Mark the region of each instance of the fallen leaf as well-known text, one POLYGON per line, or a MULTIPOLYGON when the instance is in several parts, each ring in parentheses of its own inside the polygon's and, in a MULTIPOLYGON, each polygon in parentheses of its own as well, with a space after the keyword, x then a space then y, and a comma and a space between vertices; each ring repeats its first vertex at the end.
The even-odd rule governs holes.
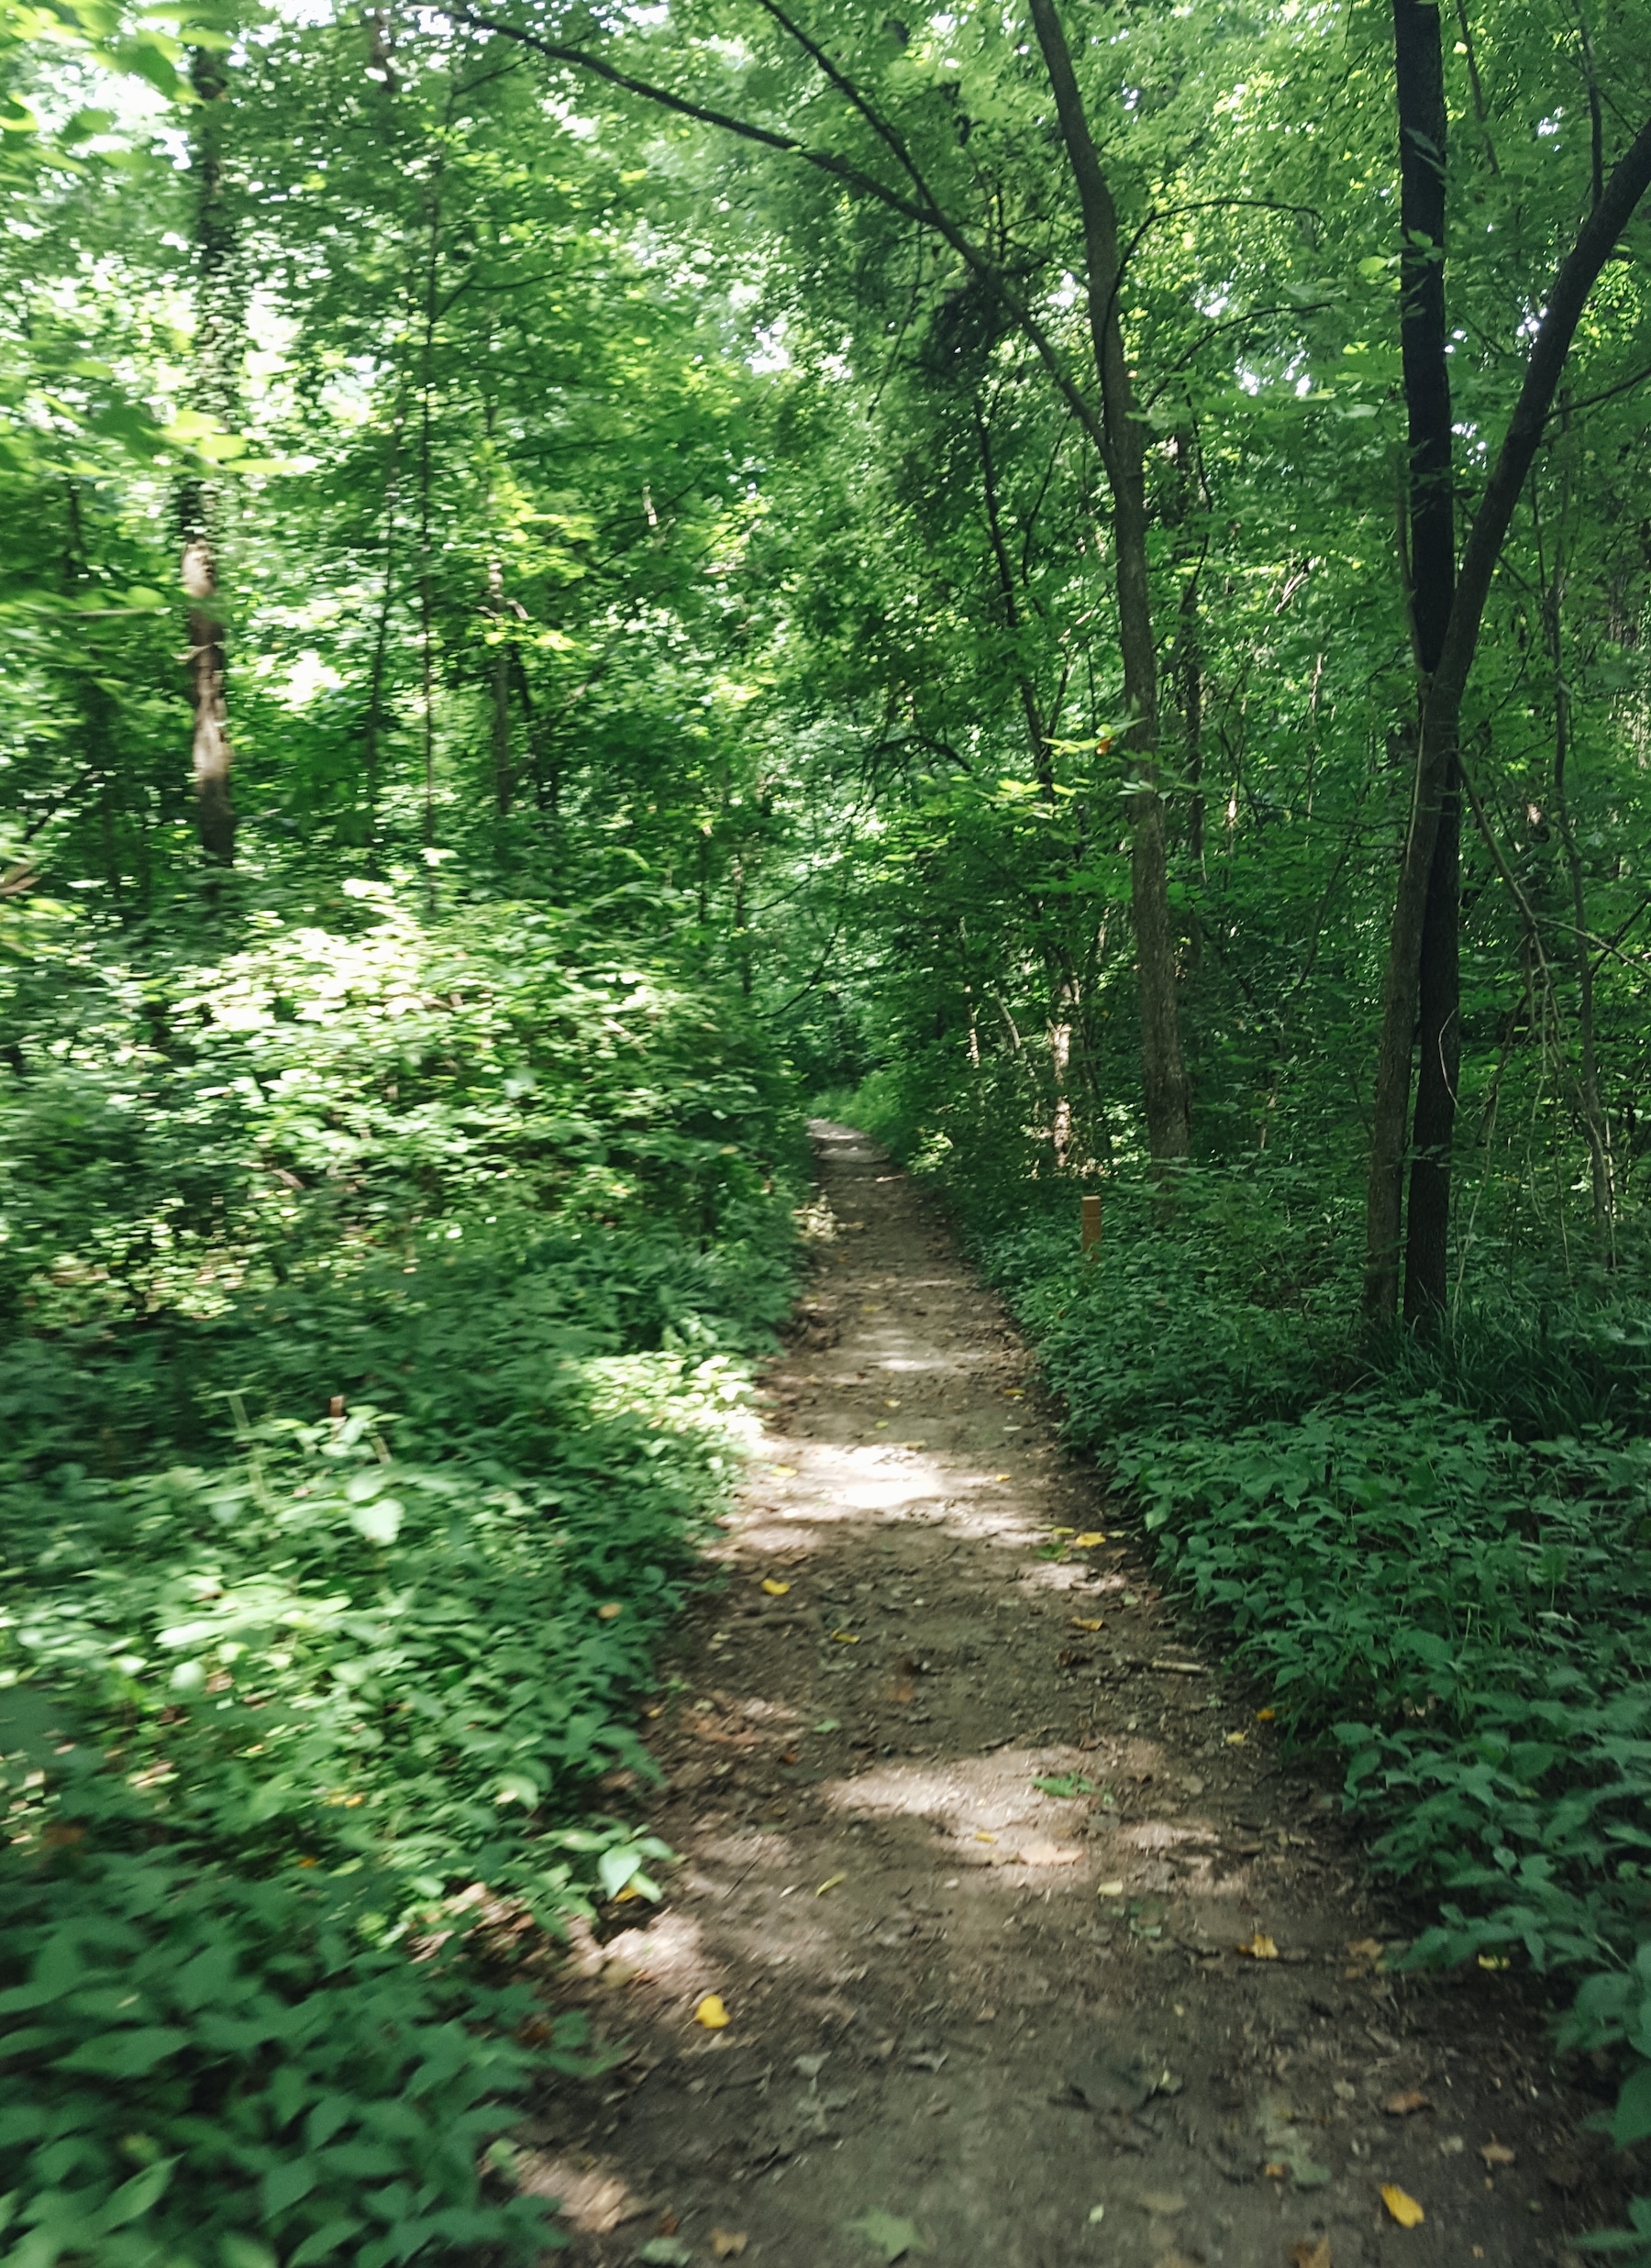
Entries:
POLYGON ((634 2255, 635 2262, 648 2264, 648 2268, 689 2268, 693 2259, 692 2248, 681 2239, 673 2237, 657 2237, 644 2243, 634 2255))
POLYGON ((1049 1533, 1052 1540, 1058 1540, 1069 1537, 1076 1532, 1069 1527, 1058 1526, 1050 1529, 1049 1533))
POLYGON ((770 1468, 771 1475, 778 1477, 788 1478, 796 1477, 797 1468, 777 1464, 770 1468))
POLYGON ((848 1644, 859 1643, 859 1636, 842 1630, 837 1630, 830 1634, 835 1642, 848 1644))
POLYGON ((1509 2166, 1515 2163, 1516 2153, 1511 2147, 1493 2141, 1480 2147, 1479 2153, 1488 2167, 1509 2166))
POLYGON ((975 1831, 974 1841, 989 1844, 995 1844, 999 1839, 996 1833, 986 1831, 975 1831))
POLYGON ((931 2249, 914 2223, 879 2210, 872 2210, 859 2219, 846 2224, 850 2232, 860 2234, 879 2251, 886 2263, 895 2262, 913 2251, 926 2251, 931 2249))
POLYGON ((832 1718, 825 1718, 811 1728, 812 1732, 817 1735, 824 1735, 841 1729, 841 1720, 832 1718))
POLYGON ((1425 2215, 1423 2206, 1397 2185, 1389 2184, 1381 2185, 1380 2196, 1388 2212, 1395 2222, 1407 2229, 1415 2227, 1424 2222, 1425 2215))
POLYGON ((779 1755, 779 1761, 782 1765, 794 1766, 799 1761, 798 1752, 793 1748, 789 1748, 781 1752, 779 1755))
POLYGON ((1091 1549, 1105 1543, 1106 1537, 1103 1532, 1085 1532, 1077 1534, 1072 1538, 1071 1548, 1079 1550, 1091 1549))
POLYGON ((694 2019, 707 2030, 720 2030, 729 2026, 731 2019, 723 2000, 718 1995, 709 1994, 703 1997, 694 2009, 694 2019))
POLYGON ((1270 1706, 1258 1709, 1255 1713, 1257 1720, 1262 1722, 1269 1722, 1275 1720, 1276 1712, 1270 1706))
POLYGON ((1111 1898, 1122 1897, 1125 1891, 1125 1884, 1121 1878, 1101 1884, 1097 1887, 1096 1895, 1101 1897, 1111 1898))
POLYGON ((1263 2173, 1266 2177, 1281 2181, 1286 2178, 1290 2169, 1284 2161, 1269 2161, 1263 2164, 1263 2173))
POLYGON ((987 2005, 980 2009, 974 2020, 979 2023, 990 2024, 996 2022, 998 2012, 994 2006, 987 2005))
POLYGON ((1247 1737, 1246 1732, 1240 1731, 1228 1733, 1225 1737, 1225 1743, 1234 1746, 1242 1745, 1246 1743, 1247 1737))
POLYGON ((597 1610, 598 1619, 606 1621, 611 1621, 620 1617, 623 1611, 623 1603, 611 1601, 602 1604, 597 1610))
POLYGON ((994 1482, 1006 1483, 1011 1479, 1012 1476, 1005 1471, 993 1476, 994 1482))
POLYGON ((1383 1956, 1383 1947, 1380 1941, 1366 1939, 1359 1941, 1349 1942, 1346 1947, 1347 1953, 1356 1959, 1363 1960, 1374 1964, 1380 1964, 1383 1956))
POLYGON ((791 1588, 791 1584, 770 1577, 763 1579, 760 1588, 765 1594, 777 1598, 787 1595, 791 1588))
POLYGON ((1506 1971, 1511 1965, 1511 1956, 1482 1953, 1477 1956, 1477 1965, 1488 1972, 1506 1971))
POLYGON ((711 2240, 714 2255, 718 2258, 738 2257, 745 2252, 748 2240, 746 2232, 736 2232, 715 2228, 711 2232, 711 2240))
POLYGON ((1292 2247, 1291 2254, 1292 2268, 1332 2268, 1332 2254, 1329 2238, 1325 2235, 1317 2240, 1304 2239, 1292 2247))
POLYGON ((1280 1957, 1274 1940, 1257 1930, 1249 1942, 1240 1943, 1236 1948, 1239 1953, 1258 1960, 1276 1960, 1280 1957))
POLYGON ((1069 1626, 1073 1629, 1088 1632, 1100 1632, 1104 1626, 1103 1619, 1097 1618, 1079 1618, 1075 1617, 1070 1619, 1069 1626))
POLYGON ((1087 2219, 1089 2225, 1097 2225, 1103 2221, 1105 2214, 1105 2204, 1097 2204, 1090 2209, 1087 2219))
POLYGON ((822 1882, 817 1887, 814 1896, 820 1897, 847 1881, 847 1874, 839 1872, 822 1882))
POLYGON ((1385 2098, 1380 2107, 1383 2112, 1391 2116, 1401 2117, 1433 2108, 1430 2098, 1419 2090, 1400 2091, 1385 2098))
POLYGON ((1015 1855, 1021 1864, 1036 1867, 1067 1865, 1078 1863, 1083 1854, 1079 1849, 1061 1845, 1044 1840, 1035 1839, 1022 1843, 1015 1855))

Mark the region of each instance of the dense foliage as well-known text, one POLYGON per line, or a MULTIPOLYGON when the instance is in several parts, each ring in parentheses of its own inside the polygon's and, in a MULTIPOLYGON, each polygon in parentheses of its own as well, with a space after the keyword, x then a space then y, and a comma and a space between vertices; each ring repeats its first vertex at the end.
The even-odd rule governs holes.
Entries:
POLYGON ((1492 1947, 1584 1975, 1576 2034, 1628 2047, 1619 2135, 1651 2131, 1644 1916, 1646 1321, 1646 441, 1651 49, 1621 3, 1061 0, 909 19, 841 0, 355 7, 22 0, 0 7, 0 494, 11 539, 0 568, 0 1735, 10 1799, 0 2134, 14 2260, 382 2261, 544 2240, 477 2165, 533 2055, 582 2053, 495 1997, 469 1914, 557 1915, 660 1879, 634 1787, 633 1696, 739 1455, 741 1366, 785 1308, 801 1101, 823 1090, 937 1178, 1037 1339, 1080 1440, 1133 1489, 1189 1597, 1219 1613, 1302 1741, 1338 1742, 1385 1858, 1446 1901, 1435 1954, 1492 1947), (1106 1191, 1107 1245, 1087 1270, 1069 1249, 1076 1197, 1106 1191))

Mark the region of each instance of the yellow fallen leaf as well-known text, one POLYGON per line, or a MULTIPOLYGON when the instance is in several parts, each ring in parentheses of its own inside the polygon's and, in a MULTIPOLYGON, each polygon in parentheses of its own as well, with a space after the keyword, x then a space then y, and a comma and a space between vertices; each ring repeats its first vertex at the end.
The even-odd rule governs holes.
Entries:
POLYGON ((1257 1721, 1269 1722, 1275 1720, 1276 1711, 1270 1707, 1266 1707, 1256 1710, 1257 1721))
POLYGON ((1506 1971, 1511 1965, 1511 1956, 1482 1953, 1477 1956, 1477 1964, 1483 1970, 1490 1972, 1506 1971))
POLYGON ((1275 1960, 1279 1958, 1276 1942, 1269 1936, 1257 1930, 1250 1941, 1239 1944, 1236 1949, 1240 1953, 1258 1960, 1275 1960))
POLYGON ((840 1630, 832 1632, 831 1636, 835 1642, 850 1644, 860 1643, 858 1635, 840 1630))
POLYGON ((796 1477, 797 1468, 787 1466, 776 1464, 770 1468, 772 1476, 783 1478, 796 1477))
POLYGON ((1012 1476, 1005 1471, 993 1476, 994 1482, 1006 1483, 1011 1479, 1012 1476))
POLYGON ((1072 1528, 1057 1526, 1048 1531, 1052 1540, 1058 1540, 1071 1536, 1076 1532, 1072 1528))
POLYGON ((845 1882, 847 1878, 846 1874, 840 1872, 827 1878, 819 1885, 814 1894, 817 1897, 822 1896, 845 1882))
POLYGON ((1080 1618, 1073 1617, 1069 1623, 1070 1628, 1088 1632, 1096 1632, 1105 1626, 1103 1618, 1080 1618))
POLYGON ((1100 1884, 1097 1887, 1096 1895, 1101 1897, 1112 1898, 1122 1897, 1125 1890, 1125 1885, 1122 1878, 1100 1884))
POLYGON ((1291 2169, 1285 2161, 1269 2161, 1263 2165, 1264 2177, 1283 2181, 1291 2169))
POLYGON ((1245 1731, 1238 1731, 1230 1733, 1225 1736, 1226 1744, 1235 1746, 1245 1744, 1247 1737, 1245 1731))
POLYGON ((1424 2222, 1425 2213, 1421 2204, 1397 2185, 1388 2184, 1381 2186, 1380 2195, 1387 2210, 1394 2221, 1403 2228, 1413 2228, 1424 2222))
POLYGON ((770 1577, 763 1580, 760 1587, 763 1592, 770 1597, 779 1598, 787 1595, 791 1588, 791 1584, 770 1577))
POLYGON ((998 1840, 997 1834, 987 1831, 975 1831, 974 1839, 978 1842, 989 1844, 994 1844, 998 1840))
POLYGON ((714 2228, 710 2236, 714 2255, 718 2258, 738 2257, 745 2252, 748 2241, 747 2232, 736 2232, 714 2228))
POLYGON ((1107 1539, 1103 1532, 1084 1532, 1075 1535, 1072 1540, 1072 1549, 1090 1549, 1103 1543, 1107 1539))
POLYGON ((694 2010, 694 2019, 707 2030, 720 2030, 727 2027, 732 2020, 722 1998, 717 1994, 709 1994, 703 1997, 694 2010))
POLYGON ((597 1610, 598 1619, 606 1621, 611 1621, 619 1618, 623 1611, 622 1603, 610 1601, 603 1604, 597 1610))

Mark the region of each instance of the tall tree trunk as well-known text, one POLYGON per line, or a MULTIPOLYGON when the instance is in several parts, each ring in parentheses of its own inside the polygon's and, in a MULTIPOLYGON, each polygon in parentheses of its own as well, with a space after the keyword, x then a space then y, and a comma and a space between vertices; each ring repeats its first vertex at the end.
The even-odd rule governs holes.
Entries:
MULTIPOLYGON (((1395 65, 1402 183, 1402 356, 1408 423, 1407 515, 1411 613, 1421 708, 1442 651, 1455 591, 1455 551, 1451 412, 1445 282, 1446 121, 1439 9, 1423 0, 1394 0, 1395 65)), ((1446 1298, 1452 1152, 1459 1068, 1459 780, 1454 760, 1445 779, 1422 915, 1418 979, 1418 1068, 1406 1229, 1404 1312, 1413 1328, 1428 1329, 1444 1311, 1446 1298)))
POLYGON ((1595 281, 1651 183, 1651 121, 1647 121, 1622 158, 1548 288, 1519 396, 1466 541, 1444 643, 1425 694, 1410 824, 1402 860, 1384 985, 1367 1196, 1366 1313, 1376 1323, 1392 1319, 1411 1047, 1415 1018, 1426 892, 1446 788, 1457 763, 1461 709, 1492 581, 1521 492, 1539 446, 1580 315, 1595 281))
POLYGON ((1030 0, 1031 16, 1053 92, 1061 135, 1077 190, 1084 228, 1087 302, 1091 344, 1102 394, 1103 461, 1112 496, 1115 584, 1127 725, 1124 747, 1136 787, 1129 801, 1132 833, 1132 891, 1141 1012, 1144 1094, 1150 1151, 1155 1162, 1185 1157, 1190 1148, 1190 1090, 1180 1043, 1173 929, 1169 913, 1164 805, 1158 783, 1158 673, 1150 601, 1143 425, 1136 413, 1117 307, 1121 282, 1115 207, 1097 155, 1060 21, 1051 0, 1030 0))
MULTIPOLYGON (((213 493, 204 478, 191 477, 179 489, 182 583, 188 604, 188 664, 193 715, 192 768, 199 841, 207 857, 221 864, 233 861, 237 822, 230 793, 232 759, 225 692, 225 651, 212 522, 213 493)), ((199 103, 193 115, 193 158, 196 189, 194 384, 198 404, 207 414, 226 422, 234 410, 233 348, 238 325, 232 297, 233 225, 225 191, 221 143, 227 80, 222 56, 203 48, 192 52, 191 78, 199 103)))

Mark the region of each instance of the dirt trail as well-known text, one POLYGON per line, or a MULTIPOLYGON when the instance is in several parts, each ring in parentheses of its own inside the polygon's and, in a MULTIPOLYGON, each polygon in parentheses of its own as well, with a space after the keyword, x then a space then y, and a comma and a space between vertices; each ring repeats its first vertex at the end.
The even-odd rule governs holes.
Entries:
POLYGON ((597 2086, 569 2086, 530 2130, 529 2184, 562 2196, 578 2263, 739 2258, 801 2268, 866 2268, 901 2255, 941 2268, 1156 2267, 1570 2262, 1560 2231, 1586 2210, 1571 2123, 1535 2025, 1497 1975, 1418 1985, 1380 1973, 1383 1920, 1326 1798, 1280 1767, 1273 1732, 1159 1608, 1143 1557, 1036 1404, 1023 1347, 906 1179, 851 1129, 818 1124, 823 1233, 797 1349, 769 1372, 763 1450, 726 1540, 731 1586, 692 1615, 675 1665, 682 1683, 648 1731, 670 1781, 658 1825, 685 1859, 661 1910, 625 1906, 580 1952, 584 1992, 636 2056, 597 2086), (1421 2202, 1426 2219, 1403 2229, 1381 2203, 1384 2184, 1421 2202), (693 2020, 706 1993, 726 2003, 724 2030, 693 2020), (1094 1538, 1052 1556, 1051 1529, 1094 1538))

